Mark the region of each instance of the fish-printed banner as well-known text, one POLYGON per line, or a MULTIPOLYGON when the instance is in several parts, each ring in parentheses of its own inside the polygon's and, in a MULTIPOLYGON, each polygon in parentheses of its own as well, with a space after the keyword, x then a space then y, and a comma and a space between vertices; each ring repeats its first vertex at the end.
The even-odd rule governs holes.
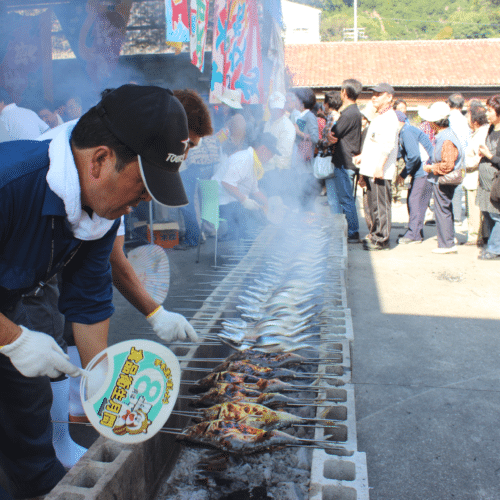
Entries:
POLYGON ((165 0, 166 32, 166 42, 190 42, 189 19, 189 4, 188 0, 165 0))
POLYGON ((210 102, 218 102, 218 97, 222 96, 224 89, 239 89, 242 93, 242 103, 253 104, 262 102, 262 86, 263 88, 261 49, 257 5, 256 0, 215 0, 213 49, 212 53, 213 63, 210 102))
POLYGON ((190 30, 190 47, 191 63, 197 67, 202 73, 204 69, 204 57, 208 24, 207 19, 209 0, 190 0, 191 4, 190 19, 191 19, 190 30))

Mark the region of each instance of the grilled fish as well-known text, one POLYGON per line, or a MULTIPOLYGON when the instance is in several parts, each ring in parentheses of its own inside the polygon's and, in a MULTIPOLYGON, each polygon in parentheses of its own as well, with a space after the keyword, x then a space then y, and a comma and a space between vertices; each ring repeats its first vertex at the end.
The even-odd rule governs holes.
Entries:
POLYGON ((244 455, 280 449, 289 444, 300 444, 301 440, 281 431, 268 431, 255 428, 244 424, 222 420, 214 420, 212 421, 199 423, 184 430, 181 434, 177 435, 177 439, 183 442, 216 449, 229 453, 244 455))
POLYGON ((213 372, 226 371, 233 371, 239 373, 245 373, 268 379, 273 378, 277 378, 283 380, 290 380, 298 378, 302 378, 294 371, 283 368, 275 368, 260 366, 256 364, 252 364, 249 360, 238 360, 240 361, 229 362, 227 361, 214 368, 213 372))
POLYGON ((228 362, 243 360, 249 360, 254 364, 267 367, 275 368, 306 363, 309 361, 307 359, 299 355, 291 353, 268 353, 260 352, 249 349, 248 350, 234 353, 229 356, 225 361, 228 362))
POLYGON ((208 375, 189 388, 189 392, 196 393, 206 392, 209 388, 214 387, 221 383, 237 384, 245 388, 262 392, 278 392, 286 390, 296 391, 297 389, 289 384, 278 379, 264 379, 252 375, 226 371, 227 372, 215 372, 208 375))
POLYGON ((262 405, 247 403, 237 403, 227 402, 202 410, 202 420, 228 420, 249 425, 255 428, 270 430, 282 429, 294 425, 307 423, 307 420, 283 411, 276 411, 262 405))
POLYGON ((281 408, 290 405, 299 406, 301 401, 288 397, 278 393, 261 393, 258 391, 252 391, 242 388, 239 391, 237 385, 233 383, 233 387, 225 388, 220 386, 212 388, 198 399, 191 401, 191 406, 196 407, 208 407, 227 402, 241 402, 261 404, 273 408, 281 408))

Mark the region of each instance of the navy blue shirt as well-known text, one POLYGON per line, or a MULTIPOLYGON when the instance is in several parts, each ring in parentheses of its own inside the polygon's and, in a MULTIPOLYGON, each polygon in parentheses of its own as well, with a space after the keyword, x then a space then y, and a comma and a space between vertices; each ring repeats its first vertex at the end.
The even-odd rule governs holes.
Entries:
POLYGON ((59 304, 59 308, 68 321, 86 324, 93 324, 109 318, 114 311, 112 300, 112 280, 109 259, 119 223, 118 219, 109 231, 100 240, 82 241, 75 238, 67 220, 63 201, 49 187, 46 180, 49 164, 48 148, 50 141, 12 141, 0 143, 0 311, 19 299, 19 294, 33 289, 40 282, 62 270, 63 283, 59 304))
POLYGON ((433 147, 431 141, 425 133, 419 129, 405 122, 403 127, 400 132, 399 139, 399 147, 398 158, 402 157, 405 162, 405 166, 401 173, 401 177, 404 178, 409 175, 413 177, 422 177, 428 175, 423 169, 424 162, 422 162, 421 157, 419 143, 423 146, 430 158, 432 158, 433 152, 433 147))

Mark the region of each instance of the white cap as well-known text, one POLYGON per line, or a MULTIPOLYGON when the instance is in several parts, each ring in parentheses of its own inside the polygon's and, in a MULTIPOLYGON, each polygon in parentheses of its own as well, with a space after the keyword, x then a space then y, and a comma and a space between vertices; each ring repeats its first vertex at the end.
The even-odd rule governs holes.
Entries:
POLYGON ((225 88, 223 94, 218 99, 223 103, 227 105, 232 108, 238 109, 242 109, 241 101, 242 99, 241 91, 238 89, 231 89, 225 88))
POLYGON ((420 107, 418 113, 421 118, 426 121, 432 122, 436 122, 449 117, 451 109, 447 103, 441 101, 433 103, 429 108, 420 107))
POLYGON ((269 96, 269 108, 272 109, 284 109, 285 105, 286 98, 285 95, 280 92, 276 91, 269 96))

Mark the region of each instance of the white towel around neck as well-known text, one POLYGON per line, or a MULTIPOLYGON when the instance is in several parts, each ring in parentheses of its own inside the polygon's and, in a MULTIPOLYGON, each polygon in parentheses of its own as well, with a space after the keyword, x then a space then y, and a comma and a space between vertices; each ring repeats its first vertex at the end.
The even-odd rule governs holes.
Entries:
POLYGON ((72 130, 77 120, 61 125, 39 137, 39 141, 52 138, 49 148, 50 165, 46 178, 50 189, 63 200, 68 220, 74 235, 77 239, 86 241, 100 239, 111 229, 114 221, 103 218, 94 213, 91 218, 86 211, 82 209, 81 198, 81 192, 78 173, 69 142, 72 130))

